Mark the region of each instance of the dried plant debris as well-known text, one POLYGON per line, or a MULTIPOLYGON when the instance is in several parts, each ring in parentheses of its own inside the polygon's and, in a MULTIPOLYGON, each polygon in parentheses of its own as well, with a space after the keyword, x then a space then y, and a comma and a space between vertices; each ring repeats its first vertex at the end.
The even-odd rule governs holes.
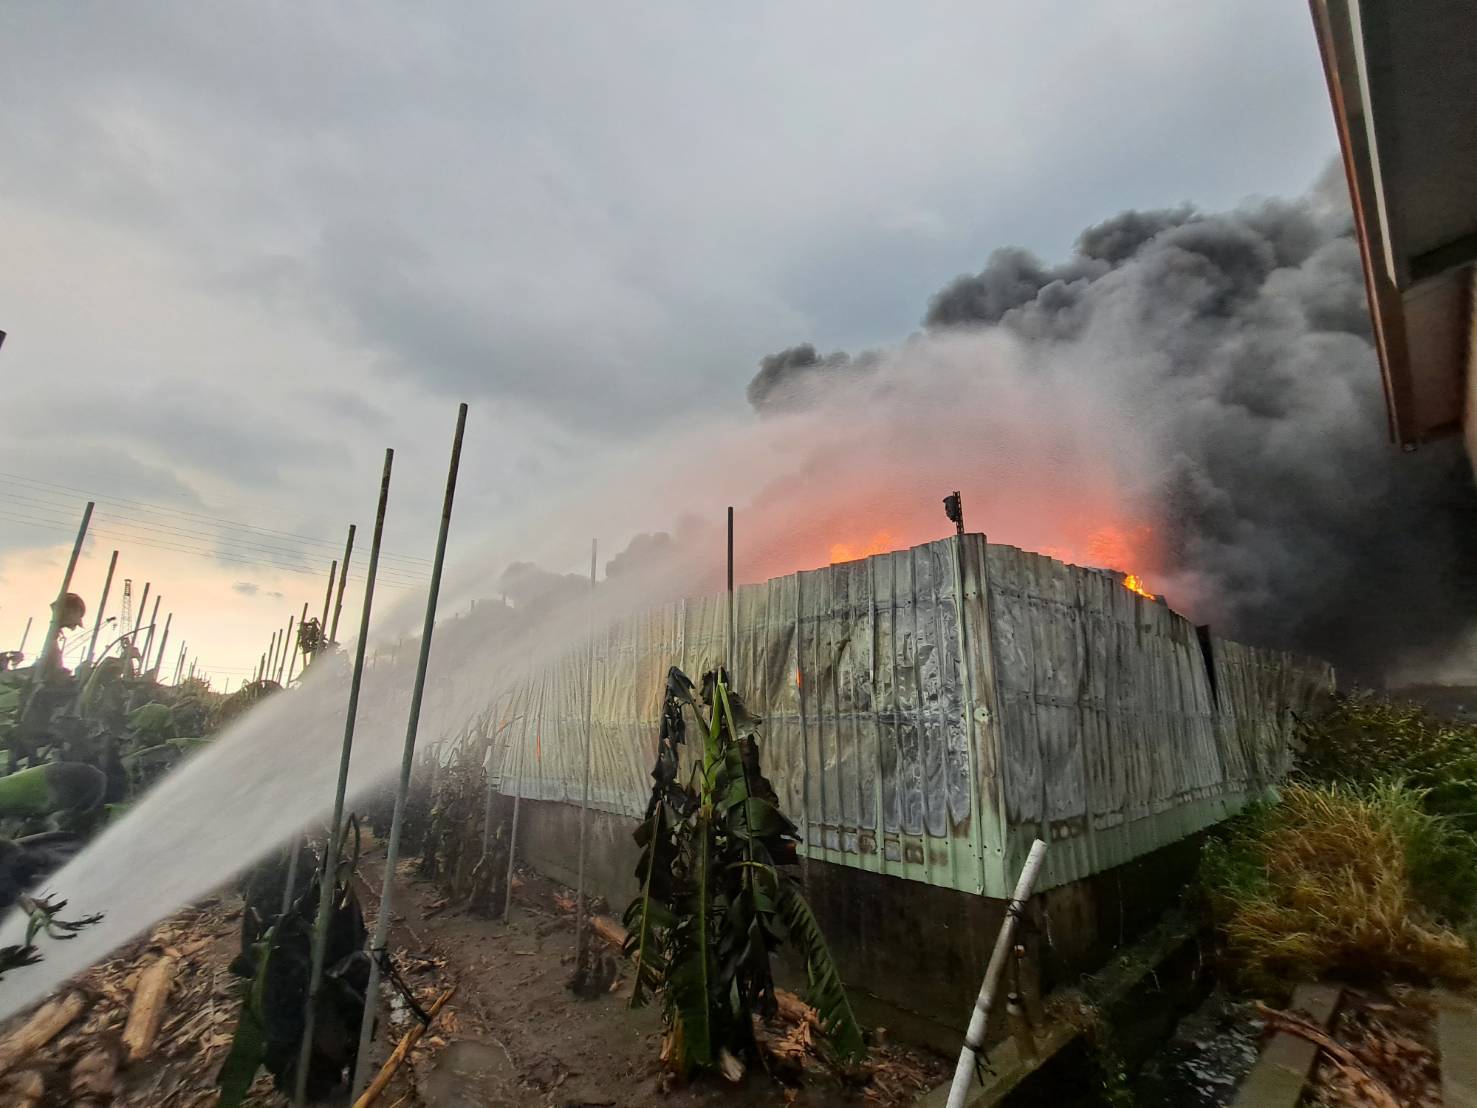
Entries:
POLYGON ((1344 1066, 1324 1054, 1319 1059, 1311 1102, 1321 1108, 1352 1108, 1376 1102, 1379 1092, 1372 1087, 1371 1077, 1386 1089, 1396 1102, 1406 1108, 1437 1108, 1441 1103, 1439 1065, 1434 1039, 1435 1008, 1421 990, 1396 985, 1384 993, 1362 993, 1346 990, 1344 1004, 1332 1030, 1332 1037, 1352 1054, 1359 1067, 1344 1066))

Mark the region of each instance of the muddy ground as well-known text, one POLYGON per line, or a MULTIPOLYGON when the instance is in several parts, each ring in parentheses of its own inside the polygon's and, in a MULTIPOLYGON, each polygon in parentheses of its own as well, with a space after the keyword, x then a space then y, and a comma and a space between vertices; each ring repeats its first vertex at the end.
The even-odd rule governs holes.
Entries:
MULTIPOLYGON (((621 959, 615 987, 592 1000, 579 999, 565 987, 574 967, 574 922, 568 890, 533 873, 521 874, 508 924, 449 910, 435 886, 414 877, 415 862, 403 862, 398 869, 394 938, 405 964, 415 968, 408 978, 427 998, 455 984, 449 1023, 439 1022, 429 1035, 431 1046, 415 1062, 413 1079, 400 1092, 428 1108, 500 1108, 504 1105, 593 1106, 722 1104, 744 1108, 753 1105, 909 1104, 923 1090, 944 1080, 950 1068, 945 1060, 888 1042, 885 1031, 867 1072, 847 1081, 811 1052, 797 1083, 785 1083, 755 1068, 738 1085, 711 1078, 679 1087, 660 1062, 661 1020, 657 1006, 629 1010, 630 973, 621 959)), ((361 862, 366 912, 374 912, 383 869, 383 852, 374 851, 361 862)), ((796 1028, 778 1027, 775 1036, 796 1038, 796 1028)))

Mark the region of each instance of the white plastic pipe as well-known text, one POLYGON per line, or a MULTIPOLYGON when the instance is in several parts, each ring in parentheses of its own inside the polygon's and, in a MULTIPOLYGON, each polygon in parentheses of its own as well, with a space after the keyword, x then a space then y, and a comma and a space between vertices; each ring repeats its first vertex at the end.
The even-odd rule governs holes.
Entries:
POLYGON ((989 1014, 1009 957, 1019 916, 1026 902, 1030 897, 1044 860, 1047 844, 1039 838, 1033 842, 1022 870, 1012 899, 1009 904, 976 1001, 946 1104, 947 1108, 964 1108, 975 1067, 976 1057, 983 1048, 989 1014))

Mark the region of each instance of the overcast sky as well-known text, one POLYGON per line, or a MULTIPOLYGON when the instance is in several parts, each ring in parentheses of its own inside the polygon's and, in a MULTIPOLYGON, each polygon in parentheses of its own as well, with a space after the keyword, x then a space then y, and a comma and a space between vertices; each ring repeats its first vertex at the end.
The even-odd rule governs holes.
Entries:
POLYGON ((349 520, 369 528, 383 447, 398 449, 389 540, 405 584, 424 577, 456 401, 472 404, 456 541, 468 545, 532 499, 557 495, 607 458, 704 408, 743 409, 743 389, 760 355, 800 341, 849 350, 900 339, 917 326, 930 293, 1007 243, 1059 258, 1081 228, 1121 209, 1190 202, 1216 209, 1252 196, 1302 193, 1337 148, 1307 9, 1284 0, 1226 3, 557 3, 530 4, 15 4, 0 10, 0 328, 11 333, 0 355, 0 648, 45 607, 87 493, 107 497, 78 584, 91 606, 111 547, 123 547, 119 576, 161 579, 183 634, 205 645, 201 663, 239 679, 276 622, 322 591, 283 550, 324 569, 349 520), (248 532, 219 530, 205 516, 283 532, 275 562, 254 562, 248 532))

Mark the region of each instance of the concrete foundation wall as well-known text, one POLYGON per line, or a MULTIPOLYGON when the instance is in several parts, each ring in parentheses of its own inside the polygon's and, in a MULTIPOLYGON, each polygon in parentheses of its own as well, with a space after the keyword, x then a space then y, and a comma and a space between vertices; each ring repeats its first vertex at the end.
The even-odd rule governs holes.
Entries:
MULTIPOLYGON (((863 1022, 885 1026, 909 1040, 953 1049, 965 1027, 1003 915, 1004 901, 817 860, 805 860, 799 875, 863 1022)), ((1036 899, 1024 939, 1039 956, 1045 990, 1099 966, 1118 946, 1128 944, 1176 899, 1194 870, 1199 841, 1191 839, 1088 879, 1052 889, 1036 899)), ((577 877, 579 809, 567 803, 523 800, 519 808, 518 861, 572 887, 577 877)), ((638 820, 593 810, 589 815, 587 886, 592 895, 604 897, 617 919, 638 890, 635 872, 639 853, 632 836, 638 820)), ((781 982, 798 990, 804 984, 801 966, 781 964, 781 982)))

